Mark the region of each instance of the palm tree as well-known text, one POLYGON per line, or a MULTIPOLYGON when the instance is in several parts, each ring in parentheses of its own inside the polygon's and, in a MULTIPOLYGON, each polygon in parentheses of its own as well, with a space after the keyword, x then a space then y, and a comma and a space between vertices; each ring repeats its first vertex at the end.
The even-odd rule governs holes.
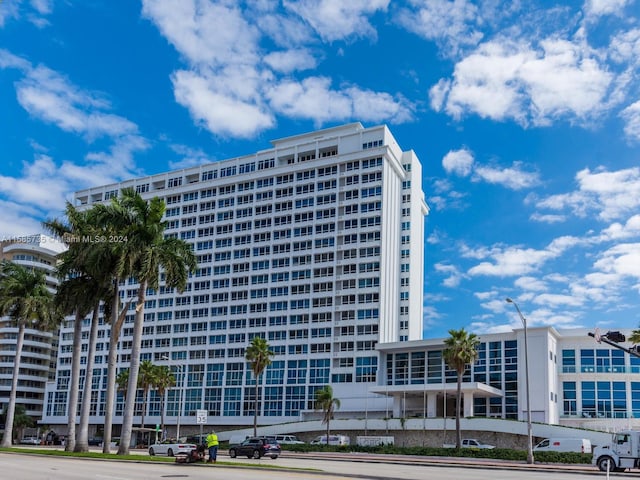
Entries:
POLYGON ((81 452, 88 451, 88 431, 93 379, 93 372, 98 326, 100 302, 104 300, 104 317, 109 318, 113 292, 111 282, 114 266, 114 259, 108 255, 109 251, 100 244, 91 244, 89 249, 81 239, 105 233, 103 227, 99 224, 95 208, 83 211, 77 210, 71 203, 67 203, 65 210, 66 222, 55 220, 48 220, 43 223, 44 227, 63 240, 69 248, 59 256, 58 276, 63 280, 56 294, 56 300, 67 313, 75 312, 74 335, 74 347, 72 358, 71 384, 68 401, 68 439, 65 449, 81 452), (82 319, 93 309, 85 370, 85 382, 82 400, 79 429, 76 436, 76 417, 80 368, 82 319))
POLYGON ((444 343, 446 348, 443 353, 445 361, 449 367, 457 372, 457 390, 456 413, 456 448, 461 449, 460 409, 462 400, 462 381, 467 365, 471 365, 476 359, 478 355, 477 349, 480 342, 479 338, 473 333, 469 333, 463 328, 459 330, 449 330, 449 336, 444 343))
MULTIPOLYGON (((81 364, 82 332, 83 319, 95 307, 93 298, 94 286, 85 276, 75 276, 62 281, 57 290, 55 297, 55 302, 59 309, 66 314, 75 312, 74 323, 71 374, 67 400, 67 420, 68 424, 67 439, 65 446, 65 451, 74 451, 76 444, 76 425, 81 364)), ((58 270, 58 275, 64 277, 58 270)))
POLYGON ((259 403, 258 404, 259 382, 259 378, 267 367, 272 363, 271 359, 274 355, 274 352, 270 350, 268 342, 262 337, 256 336, 251 341, 246 350, 245 357, 250 364, 255 381, 254 417, 254 436, 257 436, 257 422, 259 403))
MULTIPOLYGON (((18 439, 24 437, 23 433, 25 428, 34 427, 35 423, 34 419, 26 413, 26 408, 20 404, 16 404, 15 408, 13 424, 13 431, 18 434, 14 436, 18 439)), ((4 411, 0 418, 6 418, 6 413, 7 407, 5 407, 4 411)))
POLYGON ((316 404, 316 408, 323 411, 323 423, 326 423, 326 439, 327 445, 329 445, 330 427, 330 420, 333 418, 335 410, 340 409, 340 401, 338 398, 334 398, 333 393, 333 388, 329 385, 328 385, 316 391, 315 396, 316 404))
POLYGON ((59 321, 60 317, 53 305, 53 294, 47 289, 44 272, 34 270, 30 270, 23 266, 5 260, 0 263, 0 316, 8 316, 11 323, 15 324, 18 328, 11 389, 6 412, 4 437, 0 446, 5 447, 10 447, 12 441, 20 363, 26 327, 47 330, 51 328, 59 321))
POLYGON ((128 387, 130 375, 130 369, 125 369, 118 373, 116 377, 116 381, 117 391, 123 394, 123 397, 126 398, 128 391, 128 387))
POLYGON ((165 394, 168 389, 174 387, 176 384, 176 379, 168 366, 164 365, 155 365, 156 371, 154 377, 155 379, 154 386, 160 398, 161 426, 161 432, 165 432, 164 410, 165 394))
POLYGON ((132 189, 124 189, 121 193, 121 197, 114 199, 111 207, 111 223, 120 234, 121 241, 113 243, 119 259, 117 271, 120 278, 133 274, 139 283, 136 306, 131 353, 130 374, 122 425, 121 439, 118 454, 123 455, 128 454, 132 431, 135 397, 140 366, 140 357, 146 293, 148 288, 155 289, 159 287, 160 269, 163 268, 164 282, 167 287, 174 287, 181 293, 186 286, 189 273, 195 272, 197 264, 191 245, 180 239, 163 237, 166 225, 163 219, 165 204, 163 199, 155 197, 148 202, 132 189))
POLYGON ((148 394, 150 390, 155 384, 156 380, 155 376, 157 370, 152 362, 148 360, 141 361, 138 379, 138 387, 142 389, 142 401, 141 424, 141 428, 144 428, 144 420, 148 398, 148 394))

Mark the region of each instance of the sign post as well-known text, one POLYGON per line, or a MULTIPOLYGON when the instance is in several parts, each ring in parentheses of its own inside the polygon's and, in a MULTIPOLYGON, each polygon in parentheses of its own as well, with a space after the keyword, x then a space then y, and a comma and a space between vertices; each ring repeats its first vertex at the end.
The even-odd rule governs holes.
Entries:
POLYGON ((197 410, 196 415, 196 423, 200 425, 200 439, 199 443, 202 444, 203 442, 203 425, 207 424, 208 418, 208 414, 207 410, 197 410))

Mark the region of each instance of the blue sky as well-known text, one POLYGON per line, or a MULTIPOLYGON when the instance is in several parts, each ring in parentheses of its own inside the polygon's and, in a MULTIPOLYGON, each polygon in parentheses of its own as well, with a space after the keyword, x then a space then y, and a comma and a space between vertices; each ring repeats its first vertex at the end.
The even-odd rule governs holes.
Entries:
POLYGON ((0 237, 40 232, 42 219, 59 216, 74 190, 246 154, 269 147, 269 140, 354 121, 370 126, 387 123, 403 149, 414 149, 423 164, 423 185, 431 211, 426 221, 425 296, 425 337, 444 336, 449 328, 465 327, 480 334, 519 326, 521 321, 505 297, 515 298, 531 326, 637 328, 640 323, 640 8, 639 0, 588 0, 584 2, 429 0, 369 0, 231 1, 185 0, 101 1, 3 0, 0 6, 0 237))

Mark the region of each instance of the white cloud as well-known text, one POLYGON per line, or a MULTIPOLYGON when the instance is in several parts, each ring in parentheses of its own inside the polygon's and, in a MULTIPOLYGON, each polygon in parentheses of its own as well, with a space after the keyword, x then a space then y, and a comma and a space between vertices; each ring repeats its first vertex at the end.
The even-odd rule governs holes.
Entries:
POLYGON ((197 124, 201 124, 212 132, 225 136, 250 137, 260 130, 273 126, 274 120, 269 112, 253 103, 227 94, 227 92, 217 90, 214 82, 191 71, 182 70, 174 73, 172 77, 176 101, 187 108, 197 124))
POLYGON ((273 87, 266 95, 273 109, 288 116, 296 118, 310 118, 319 124, 334 119, 344 120, 351 118, 358 118, 363 120, 380 121, 386 119, 392 122, 401 122, 411 119, 411 107, 402 99, 396 100, 389 94, 360 89, 356 86, 345 87, 341 90, 335 90, 331 88, 331 79, 324 77, 308 77, 301 82, 290 80, 281 82, 273 87))
POLYGON ((632 64, 636 64, 640 63, 640 28, 635 28, 627 31, 620 32, 612 38, 609 50, 609 54, 613 60, 619 63, 624 63, 628 62, 632 64))
POLYGON ((564 222, 568 218, 564 215, 552 214, 545 214, 533 213, 530 217, 531 220, 543 223, 553 224, 554 223, 560 223, 564 222))
MULTIPOLYGON (((30 205, 26 205, 18 202, 8 201, 0 199, 0 209, 3 213, 0 217, 0 231, 4 240, 13 237, 29 235, 38 233, 42 231, 41 221, 35 218, 42 218, 42 212, 30 205)), ((2 178, 0 178, 0 186, 2 183, 2 178)))
POLYGON ((466 274, 473 276, 496 276, 501 277, 526 275, 539 270, 545 263, 557 258, 570 248, 577 244, 581 241, 573 237, 559 237, 551 242, 546 249, 539 250, 514 246, 507 247, 495 246, 490 249, 461 249, 462 256, 482 260, 479 264, 470 268, 466 274))
POLYGON ((215 160, 210 157, 202 150, 189 147, 184 145, 173 144, 169 146, 173 151, 181 157, 178 161, 169 161, 169 166, 170 170, 187 168, 208 163, 211 163, 215 160))
POLYGON ((640 237, 640 214, 636 214, 629 218, 624 225, 616 222, 612 224, 601 232, 600 239, 604 241, 626 239, 636 237, 640 237))
POLYGON ((447 287, 457 287, 460 283, 464 275, 459 271, 457 267, 441 263, 436 263, 434 266, 434 270, 447 276, 443 281, 442 284, 447 287))
POLYGON ((462 177, 466 177, 473 173, 473 181, 482 181, 493 184, 497 184, 513 190, 518 190, 535 186, 541 183, 537 172, 528 172, 522 169, 522 162, 516 162, 510 167, 502 168, 491 166, 480 165, 475 162, 474 155, 472 151, 466 148, 457 150, 451 150, 443 157, 442 166, 447 173, 453 173, 462 177))
POLYGON ((635 0, 586 0, 584 7, 584 11, 588 17, 599 17, 605 15, 615 15, 622 16, 624 8, 635 0))
POLYGON ((58 169, 51 157, 44 155, 39 155, 32 164, 24 163, 22 176, 18 178, 7 176, 0 176, 0 191, 14 200, 23 204, 33 205, 42 209, 50 208, 63 210, 65 202, 65 197, 69 191, 69 185, 66 179, 58 175, 58 169))
MULTIPOLYGON (((523 125, 547 125, 560 118, 587 123, 603 111, 613 75, 599 65, 597 58, 581 45, 564 40, 551 38, 539 42, 539 48, 535 49, 529 44, 505 39, 491 41, 480 45, 477 50, 456 64, 452 80, 446 93, 446 100, 442 104, 447 113, 458 119, 469 112, 495 120, 514 120, 523 125)), ((431 93, 432 106, 438 106, 438 99, 444 95, 446 84, 441 81, 431 93)))
MULTIPOLYGON (((594 267, 605 273, 613 274, 625 277, 630 277, 637 281, 640 280, 640 243, 620 243, 601 253, 599 259, 594 263, 594 267)), ((640 284, 635 286, 639 291, 640 284)))
POLYGON ((526 291, 535 292, 542 292, 547 291, 548 287, 547 283, 539 278, 528 276, 524 276, 515 280, 514 284, 518 289, 526 291))
MULTIPOLYGON (((23 162, 23 170, 20 177, 0 176, 0 193, 25 205, 34 206, 41 211, 54 210, 54 216, 64 209, 65 201, 70 200, 70 192, 91 186, 113 182, 142 173, 136 170, 133 154, 148 148, 148 141, 139 135, 137 125, 125 118, 110 112, 112 106, 101 94, 79 88, 61 74, 44 66, 33 67, 29 62, 4 50, 0 50, 0 68, 17 68, 24 76, 15 83, 18 103, 35 119, 53 124, 62 130, 82 137, 88 141, 98 143, 107 150, 94 150, 85 156, 86 164, 80 165, 67 160, 59 164, 49 155, 38 153, 32 162, 23 162)), ((35 151, 40 152, 47 150, 40 145, 31 141, 35 151)), ((46 8, 44 3, 39 7, 46 8)))
POLYGON ((624 129, 625 134, 630 138, 636 141, 640 141, 640 100, 625 108, 620 114, 620 115, 626 123, 624 129))
MULTIPOLYGON (((21 68, 25 71, 25 77, 16 84, 16 90, 18 102, 29 114, 46 122, 53 123, 63 130, 84 135, 89 139, 93 139, 103 136, 115 137, 137 133, 137 126, 125 118, 112 114, 107 111, 110 107, 108 103, 96 94, 79 89, 58 73, 45 67, 31 68, 22 63, 21 68)), ((15 61, 12 66, 20 66, 15 61)))
POLYGON ((515 162, 512 167, 504 168, 499 168, 488 166, 477 165, 474 169, 474 180, 481 180, 493 184, 497 184, 513 190, 519 190, 536 186, 540 184, 539 174, 536 172, 528 172, 523 170, 521 162, 515 162))
POLYGON ((434 0, 424 1, 410 0, 411 7, 400 9, 398 16, 398 21, 405 28, 428 40, 435 40, 440 46, 445 56, 456 56, 462 47, 475 46, 482 38, 484 34, 477 28, 477 23, 482 21, 478 7, 468 0, 434 0))
POLYGON ((285 0, 283 3, 286 8, 294 12, 304 19, 326 41, 330 42, 351 37, 365 37, 376 38, 376 31, 369 21, 367 17, 379 11, 386 11, 390 0, 301 0, 293 1, 285 0))
POLYGON ((576 180, 578 184, 578 190, 563 194, 552 195, 536 202, 537 209, 563 210, 568 209, 574 216, 585 217, 597 211, 597 217, 604 221, 609 221, 623 217, 630 212, 636 211, 640 205, 640 168, 635 167, 611 172, 607 171, 602 167, 593 172, 589 169, 580 170, 576 175, 576 180))
POLYGON ((461 148, 463 149, 449 151, 442 159, 442 165, 447 173, 454 173, 460 176, 465 177, 469 175, 473 169, 474 157, 473 152, 466 148, 461 148))
POLYGON ((284 3, 284 7, 300 16, 298 21, 277 14, 278 3, 263 1, 244 9, 233 2, 213 2, 209 0, 143 0, 143 15, 155 24, 172 45, 184 56, 189 67, 172 73, 175 100, 188 109, 195 123, 204 127, 214 134, 229 137, 249 138, 275 125, 277 114, 312 119, 317 125, 334 120, 341 121, 355 119, 367 121, 399 123, 413 119, 413 106, 403 97, 343 83, 337 90, 331 87, 331 79, 317 76, 300 79, 293 77, 294 73, 315 68, 318 63, 304 43, 318 40, 316 36, 291 34, 304 28, 302 19, 314 26, 324 40, 375 34, 366 17, 386 8, 389 0, 355 0, 348 2, 329 0, 308 0, 284 3), (288 49, 265 54, 260 45, 265 37, 288 49), (292 40, 289 44, 284 41, 284 36, 292 40))
POLYGON ((538 295, 534 298, 533 302, 537 304, 544 305, 552 307, 565 306, 571 306, 576 307, 581 306, 584 302, 578 297, 572 295, 558 294, 546 293, 538 295))
POLYGON ((4 27, 4 26, 8 19, 15 18, 19 18, 19 6, 20 2, 17 0, 15 1, 6 1, 0 2, 0 28, 4 27))
POLYGON ((295 50, 290 50, 274 52, 268 54, 264 58, 265 63, 271 67, 275 71, 285 73, 289 73, 300 70, 313 69, 316 65, 316 61, 309 51, 304 49, 299 49, 295 50))
POLYGON ((201 64, 217 67, 233 63, 248 64, 252 65, 258 62, 258 48, 259 32, 256 27, 248 23, 243 17, 242 12, 237 6, 220 4, 206 0, 143 0, 142 15, 154 22, 161 32, 190 63, 197 65, 201 64))

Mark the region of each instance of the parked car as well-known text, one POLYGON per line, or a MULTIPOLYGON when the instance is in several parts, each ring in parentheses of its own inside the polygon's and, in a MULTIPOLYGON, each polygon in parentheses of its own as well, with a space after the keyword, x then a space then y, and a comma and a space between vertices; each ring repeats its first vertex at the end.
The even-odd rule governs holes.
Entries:
POLYGON ((228 450, 230 458, 235 458, 238 456, 245 456, 249 458, 253 458, 258 459, 264 456, 269 456, 273 459, 275 459, 281 454, 281 447, 277 441, 264 438, 255 437, 251 437, 238 444, 231 445, 228 450))
POLYGON ((275 435, 275 439, 279 444, 284 445, 288 444, 290 445, 301 444, 306 443, 300 440, 294 435, 275 435))
POLYGON ((29 445, 40 445, 41 442, 38 436, 25 436, 20 440, 20 444, 29 445))
MULTIPOLYGON (((484 444, 479 441, 475 439, 462 439, 461 448, 482 449, 495 449, 495 445, 484 444)), ((457 446, 454 444, 444 444, 443 447, 446 448, 454 448, 457 446)))
MULTIPOLYGON (((331 434, 333 435, 329 435, 329 440, 328 444, 335 446, 341 446, 350 445, 350 437, 343 435, 335 435, 331 434)), ((313 445, 327 445, 327 435, 322 435, 315 438, 311 443, 313 445)))
POLYGON ((92 437, 88 439, 88 445, 91 446, 102 446, 103 442, 103 438, 97 437, 92 437))
POLYGON ((197 449, 197 445, 190 443, 185 443, 177 442, 174 440, 166 440, 166 441, 159 443, 154 444, 149 447, 148 451, 150 456, 159 455, 174 456, 177 454, 190 454, 192 450, 197 449))

